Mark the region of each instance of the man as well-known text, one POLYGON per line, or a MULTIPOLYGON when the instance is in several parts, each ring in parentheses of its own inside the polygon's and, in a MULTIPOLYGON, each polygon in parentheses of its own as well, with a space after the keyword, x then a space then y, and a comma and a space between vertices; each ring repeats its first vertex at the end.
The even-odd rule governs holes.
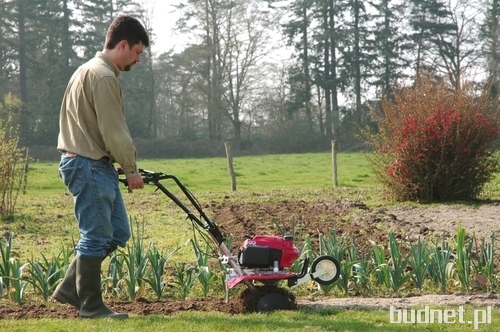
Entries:
POLYGON ((74 210, 80 234, 80 238, 75 249, 76 254, 67 271, 64 279, 51 296, 61 303, 69 303, 79 310, 79 317, 97 317, 128 318, 127 314, 116 313, 103 304, 100 279, 102 261, 119 246, 123 248, 131 235, 128 217, 119 186, 118 175, 113 163, 117 162, 121 166, 128 181, 129 190, 143 188, 144 184, 136 164, 136 150, 126 123, 121 89, 118 78, 121 71, 129 71, 133 65, 139 61, 145 47, 149 47, 149 38, 142 24, 137 20, 129 16, 120 16, 113 21, 107 31, 104 50, 76 70, 69 82, 63 99, 60 114, 60 129, 57 148, 62 154, 58 172, 74 199, 74 210))

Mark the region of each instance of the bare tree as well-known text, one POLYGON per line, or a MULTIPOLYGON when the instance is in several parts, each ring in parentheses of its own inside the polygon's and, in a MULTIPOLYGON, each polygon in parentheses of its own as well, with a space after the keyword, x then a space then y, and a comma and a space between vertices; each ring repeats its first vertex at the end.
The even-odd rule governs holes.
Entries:
POLYGON ((242 122, 249 111, 250 105, 246 102, 250 97, 262 76, 259 66, 264 58, 272 51, 273 45, 269 43, 269 12, 262 11, 258 1, 232 0, 193 0, 178 7, 184 14, 178 24, 181 31, 190 33, 196 43, 205 50, 198 73, 202 79, 196 86, 205 94, 209 136, 210 140, 222 140, 223 122, 228 121, 232 124, 233 138, 238 143, 241 139, 242 122))
POLYGON ((434 68, 440 74, 447 77, 451 84, 457 89, 461 88, 462 75, 466 72, 470 72, 478 63, 480 57, 478 36, 480 24, 479 20, 480 16, 480 11, 474 7, 474 3, 467 0, 449 0, 446 6, 449 14, 443 18, 442 24, 446 25, 451 28, 438 33, 433 37, 434 50, 430 59, 435 64, 434 68))
POLYGON ((240 1, 239 5, 234 7, 233 11, 229 17, 232 27, 225 30, 222 39, 225 43, 228 51, 226 61, 222 67, 225 73, 227 80, 227 87, 224 91, 223 96, 224 100, 228 106, 228 111, 226 114, 230 119, 233 126, 233 132, 234 138, 237 142, 241 142, 241 133, 242 121, 248 113, 250 109, 245 107, 246 101, 257 88, 261 81, 265 79, 263 72, 259 70, 259 66, 267 55, 271 52, 271 48, 268 43, 269 37, 267 27, 269 23, 266 18, 267 14, 260 11, 258 6, 251 2, 245 1, 240 1))

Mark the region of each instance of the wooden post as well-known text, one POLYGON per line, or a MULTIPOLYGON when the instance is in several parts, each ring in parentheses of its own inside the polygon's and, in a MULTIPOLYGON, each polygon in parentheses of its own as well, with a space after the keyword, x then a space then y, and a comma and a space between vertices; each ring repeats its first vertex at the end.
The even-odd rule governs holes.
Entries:
POLYGON ((29 161, 29 148, 26 148, 26 153, 24 166, 23 183, 23 194, 26 194, 27 192, 28 177, 29 161))
POLYGON ((228 169, 230 177, 231 183, 231 189, 232 191, 236 191, 236 179, 233 164, 233 158, 231 148, 231 146, 229 142, 225 142, 225 147, 228 163, 228 169))
POLYGON ((338 187, 337 172, 337 162, 336 153, 337 155, 336 146, 336 141, 334 140, 331 141, 332 153, 332 162, 333 180, 333 187, 336 188, 338 187))

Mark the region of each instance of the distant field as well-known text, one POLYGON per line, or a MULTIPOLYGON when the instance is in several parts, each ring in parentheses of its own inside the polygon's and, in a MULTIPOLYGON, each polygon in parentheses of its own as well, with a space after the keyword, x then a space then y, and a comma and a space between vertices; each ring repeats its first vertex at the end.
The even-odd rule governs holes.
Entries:
MULTIPOLYGON (((235 157, 233 161, 237 185, 237 190, 310 189, 329 189, 333 187, 332 172, 332 157, 330 153, 311 153, 307 154, 295 154, 235 157)), ((162 172, 176 175, 190 190, 198 192, 230 190, 230 180, 226 158, 201 158, 203 159, 139 160, 139 167, 154 171, 162 172)), ((380 185, 376 182, 366 157, 360 153, 342 153, 337 155, 337 174, 339 187, 363 187, 372 188, 380 185)), ((48 194, 60 192, 65 189, 57 173, 58 163, 31 163, 29 170, 29 195, 48 194)))

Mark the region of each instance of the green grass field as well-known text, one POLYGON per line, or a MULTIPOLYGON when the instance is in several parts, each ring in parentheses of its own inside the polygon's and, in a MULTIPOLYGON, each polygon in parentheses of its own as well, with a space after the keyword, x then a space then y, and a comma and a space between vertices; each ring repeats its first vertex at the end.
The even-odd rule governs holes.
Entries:
MULTIPOLYGON (((327 309, 328 310, 308 311, 301 310, 292 312, 285 311, 263 314, 231 315, 213 312, 180 313, 173 316, 158 316, 132 317, 125 321, 113 321, 108 319, 94 320, 69 319, 63 320, 54 319, 20 320, 0 320, 0 330, 5 331, 27 331, 36 330, 40 332, 65 331, 77 332, 94 331, 122 332, 153 331, 186 331, 209 332, 218 331, 222 332, 247 331, 267 332, 271 331, 282 332, 327 331, 357 332, 362 331, 381 332, 426 331, 447 331, 451 332, 462 331, 475 331, 473 322, 460 323, 457 318, 456 323, 444 324, 399 324, 391 323, 389 310, 349 310, 327 309)), ((498 331, 500 327, 500 312, 494 308, 491 319, 492 323, 478 325, 477 331, 498 331)))
MULTIPOLYGON (((235 157, 233 163, 236 176, 237 190, 266 190, 289 189, 305 189, 312 190, 333 188, 332 157, 329 153, 277 155, 235 157)), ((204 158, 202 159, 147 160, 139 160, 139 167, 153 171, 176 175, 192 192, 222 191, 230 191, 231 187, 226 158, 204 158)), ((378 187, 368 162, 363 154, 357 153, 338 154, 337 161, 337 174, 339 187, 355 188, 359 187, 366 188, 378 187)), ((41 194, 45 195, 60 192, 64 187, 57 174, 57 163, 31 163, 29 170, 29 196, 41 194)))
MULTIPOLYGON (((231 192, 226 158, 159 160, 140 160, 139 167, 175 175, 203 202, 219 201, 227 197, 233 201, 254 202, 271 202, 275 200, 292 199, 314 200, 324 197, 358 199, 372 206, 393 204, 384 200, 381 185, 377 183, 367 159, 360 153, 339 154, 337 160, 338 187, 333 189, 332 172, 332 159, 330 153, 275 155, 234 158, 234 167, 237 178, 237 192, 231 192)), ((179 313, 172 317, 153 316, 132 318, 125 322, 116 322, 107 320, 43 319, 0 320, 0 331, 28 331, 36 328, 39 332, 52 331, 143 331, 147 330, 176 331, 271 331, 407 331, 472 331, 474 326, 466 324, 389 324, 389 310, 342 310, 333 308, 315 311, 277 312, 271 314, 229 315, 214 312, 208 313, 179 313)), ((58 176, 57 162, 49 163, 31 163, 29 170, 27 193, 18 197, 15 218, 2 221, 2 232, 15 234, 13 248, 14 255, 23 259, 38 258, 43 254, 49 257, 60 252, 61 247, 69 247, 78 234, 72 211, 72 200, 58 176)), ((144 242, 153 242, 168 251, 177 246, 183 246, 191 231, 186 227, 183 212, 161 194, 155 193, 153 185, 130 194, 123 188, 126 204, 133 221, 145 223, 144 242)), ((479 326, 480 331, 500 331, 500 310, 493 308, 492 324, 479 326)), ((494 200, 500 198, 497 177, 485 190, 486 195, 494 200)), ((180 259, 192 259, 192 251, 187 249, 175 256, 180 259)), ((2 299, 0 304, 9 304, 8 300, 2 299)))

